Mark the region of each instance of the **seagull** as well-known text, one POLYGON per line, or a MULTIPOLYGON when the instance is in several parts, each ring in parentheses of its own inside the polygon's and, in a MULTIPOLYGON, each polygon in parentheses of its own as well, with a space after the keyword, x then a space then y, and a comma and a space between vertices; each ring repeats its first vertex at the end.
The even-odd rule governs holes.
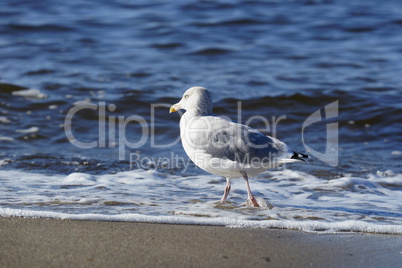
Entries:
MULTIPOLYGON (((256 207, 261 207, 250 190, 249 177, 255 176, 268 169, 280 166, 281 164, 295 162, 305 162, 310 156, 290 150, 286 144, 273 137, 267 136, 256 130, 248 126, 228 119, 224 117, 212 114, 212 100, 210 92, 206 88, 197 86, 187 89, 179 102, 171 106, 169 113, 178 111, 182 109, 185 110, 180 119, 180 135, 183 147, 189 158, 200 168, 214 175, 225 177, 227 182, 225 187, 223 196, 220 202, 225 203, 231 188, 231 179, 243 177, 245 181, 248 197, 246 204, 256 207)), ((273 208, 270 203, 268 208, 273 208)))

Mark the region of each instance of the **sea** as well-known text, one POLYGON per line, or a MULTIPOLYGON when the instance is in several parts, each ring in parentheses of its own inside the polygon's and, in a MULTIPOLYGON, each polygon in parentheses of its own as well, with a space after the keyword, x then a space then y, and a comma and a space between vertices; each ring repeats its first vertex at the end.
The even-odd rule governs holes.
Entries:
POLYGON ((30 217, 101 221, 120 221, 260 228, 281 228, 316 233, 369 233, 402 234, 402 2, 398 0, 232 0, 178 0, 98 1, 82 0, 54 1, 2 0, 0 4, 0 217, 30 217), (247 193, 243 179, 234 179, 228 202, 219 203, 227 180, 199 169, 188 158, 181 145, 179 123, 183 111, 169 114, 169 107, 180 100, 185 90, 193 86, 202 86, 210 89, 213 99, 213 113, 248 125, 285 142, 291 149, 312 156, 308 163, 290 163, 264 172, 250 179, 251 189, 258 200, 268 202, 274 206, 255 208, 246 205, 247 193))

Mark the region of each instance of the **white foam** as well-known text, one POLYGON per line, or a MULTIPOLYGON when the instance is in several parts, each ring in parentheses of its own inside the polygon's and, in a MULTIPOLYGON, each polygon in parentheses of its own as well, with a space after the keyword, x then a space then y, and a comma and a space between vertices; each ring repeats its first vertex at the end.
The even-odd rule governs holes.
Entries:
POLYGON ((395 150, 396 151, 392 151, 391 154, 392 155, 401 155, 402 153, 401 151, 395 150))
POLYGON ((47 95, 43 93, 39 90, 37 89, 31 88, 29 89, 14 91, 13 90, 12 95, 20 96, 24 97, 28 99, 43 99, 47 98, 47 95))
POLYGON ((9 159, 1 159, 0 162, 0 166, 3 166, 8 164, 12 161, 9 159))
POLYGON ((92 175, 84 173, 72 173, 63 179, 61 183, 64 185, 94 185, 95 183, 92 179, 92 175))
POLYGON ((16 132, 19 133, 35 133, 39 131, 39 128, 34 126, 35 127, 31 127, 27 129, 17 129, 16 132))
POLYGON ((183 216, 179 217, 175 216, 160 216, 146 215, 135 213, 131 213, 116 215, 94 214, 71 214, 56 212, 51 212, 24 210, 4 208, 0 208, 0 215, 8 217, 21 217, 46 218, 78 220, 113 221, 139 222, 146 223, 181 224, 200 225, 225 226, 235 228, 245 227, 254 228, 276 228, 298 230, 309 232, 325 234, 329 234, 351 232, 360 232, 390 234, 402 234, 402 226, 398 225, 378 225, 374 223, 370 223, 353 220, 339 222, 329 223, 310 221, 299 222, 287 220, 279 221, 261 221, 245 220, 234 218, 219 217, 213 218, 206 218, 183 216))
POLYGON ((395 174, 390 170, 369 174, 366 178, 349 175, 329 180, 324 180, 307 173, 289 170, 277 170, 264 173, 258 178, 250 179, 252 190, 260 202, 268 201, 274 205, 274 209, 262 208, 250 208, 244 205, 247 194, 243 180, 233 180, 229 203, 219 204, 219 200, 226 180, 211 175, 186 177, 163 174, 154 171, 136 170, 114 174, 94 175, 83 173, 73 173, 69 175, 45 175, 11 170, 0 173, 0 216, 43 217, 79 220, 98 220, 209 225, 216 225, 236 227, 271 228, 294 229, 319 233, 364 232, 402 234, 402 204, 394 200, 402 200, 402 174, 395 174))
POLYGON ((11 122, 8 118, 4 116, 0 116, 0 123, 6 124, 11 122))

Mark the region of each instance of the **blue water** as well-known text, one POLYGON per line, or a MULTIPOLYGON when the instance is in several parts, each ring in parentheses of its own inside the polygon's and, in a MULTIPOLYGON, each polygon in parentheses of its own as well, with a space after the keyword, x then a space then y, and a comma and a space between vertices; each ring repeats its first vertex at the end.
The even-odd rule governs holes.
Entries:
MULTIPOLYGON (((108 175, 120 172, 155 169, 165 176, 201 176, 208 174, 189 163, 187 168, 186 156, 179 140, 179 115, 168 113, 169 105, 176 103, 187 88, 197 85, 210 88, 214 99, 214 113, 228 116, 242 122, 256 115, 272 120, 285 116, 278 124, 275 135, 297 151, 306 152, 301 136, 302 125, 308 116, 337 100, 340 105, 337 118, 318 123, 305 131, 305 144, 321 153, 326 151, 326 123, 337 122, 339 127, 339 162, 334 167, 315 158, 309 165, 296 164, 287 168, 313 176, 326 183, 344 177, 366 179, 391 171, 394 182, 380 186, 394 193, 399 193, 402 189, 397 179, 402 172, 402 122, 399 117, 402 112, 402 3, 398 1, 170 1, 135 1, 135 5, 122 1, 46 1, 1 1, 0 9, 0 173, 4 181, 17 171, 48 176, 65 176, 77 172, 93 175, 108 175), (97 108, 81 110, 74 115, 71 127, 74 137, 81 142, 99 142, 94 148, 78 148, 67 139, 65 118, 78 103, 90 103, 97 108), (148 124, 146 134, 138 121, 128 124, 124 130, 118 128, 118 117, 138 116, 148 124), (131 149, 122 143, 123 133, 129 142, 134 143, 146 136, 145 143, 131 149), (177 165, 167 165, 154 159, 170 158, 172 154, 180 159, 177 165), (145 161, 130 162, 130 153, 145 161), (99 125, 99 118, 106 119, 104 129, 99 125), (110 133, 110 119, 117 125, 110 133), (242 118, 237 118, 240 100, 242 118), (100 115, 102 104, 105 109, 104 116, 100 115), (171 146, 154 146, 171 143, 171 146)), ((17 208, 26 209, 17 194, 1 200, 1 208, 16 208, 13 202, 17 200, 17 208)), ((364 183, 359 187, 346 187, 344 197, 355 191, 365 194, 364 183)), ((250 125, 273 134, 261 120, 253 120, 250 125)), ((11 186, 0 181, 0 192, 11 186)), ((214 192, 210 198, 219 200, 221 192, 214 192)), ((15 184, 21 183, 24 178, 15 178, 15 184)), ((378 214, 388 213, 391 205, 378 214)), ((219 186, 223 189, 225 181, 219 181, 219 186)), ((76 213, 72 207, 67 213, 76 213)), ((51 209, 42 205, 40 209, 51 209)), ((101 205, 99 211, 106 212, 101 205)))

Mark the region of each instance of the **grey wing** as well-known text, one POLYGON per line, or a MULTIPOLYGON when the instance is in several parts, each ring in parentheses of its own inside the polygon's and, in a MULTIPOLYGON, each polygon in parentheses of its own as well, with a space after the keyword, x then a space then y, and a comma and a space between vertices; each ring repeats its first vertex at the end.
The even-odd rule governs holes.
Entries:
POLYGON ((214 157, 245 163, 250 163, 254 161, 264 161, 264 159, 271 159, 277 157, 286 157, 291 152, 287 146, 282 142, 272 137, 266 136, 254 129, 245 125, 219 118, 221 120, 214 120, 214 124, 212 130, 208 135, 208 145, 204 148, 206 153, 207 153, 214 157))

